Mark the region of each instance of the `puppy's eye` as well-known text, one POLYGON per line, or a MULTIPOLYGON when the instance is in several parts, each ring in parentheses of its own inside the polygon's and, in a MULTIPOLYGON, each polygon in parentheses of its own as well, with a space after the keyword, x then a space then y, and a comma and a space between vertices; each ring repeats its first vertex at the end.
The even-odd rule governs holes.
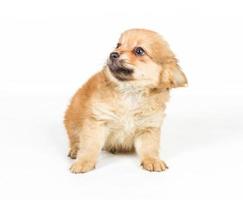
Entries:
POLYGON ((136 47, 136 49, 135 47, 133 51, 136 56, 143 56, 145 53, 144 49, 140 47, 136 47))
POLYGON ((121 43, 117 43, 116 49, 117 47, 118 49, 121 45, 121 43))

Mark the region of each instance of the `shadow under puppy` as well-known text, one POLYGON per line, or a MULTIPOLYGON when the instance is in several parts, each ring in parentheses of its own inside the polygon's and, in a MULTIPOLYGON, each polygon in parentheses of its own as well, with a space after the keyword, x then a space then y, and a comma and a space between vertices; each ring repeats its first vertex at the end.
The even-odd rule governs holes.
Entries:
POLYGON ((110 55, 104 68, 88 80, 75 94, 66 112, 64 120, 70 143, 70 149, 69 156, 75 160, 70 169, 74 173, 83 173, 92 170, 95 166, 98 156, 102 149, 112 152, 130 152, 135 150, 140 157, 143 168, 150 171, 164 171, 167 167, 164 161, 160 160, 159 154, 160 142, 160 129, 163 121, 165 105, 169 98, 169 91, 171 88, 182 87, 187 84, 187 79, 177 63, 175 56, 161 36, 155 32, 144 29, 131 29, 123 33, 120 38, 116 48, 110 55))

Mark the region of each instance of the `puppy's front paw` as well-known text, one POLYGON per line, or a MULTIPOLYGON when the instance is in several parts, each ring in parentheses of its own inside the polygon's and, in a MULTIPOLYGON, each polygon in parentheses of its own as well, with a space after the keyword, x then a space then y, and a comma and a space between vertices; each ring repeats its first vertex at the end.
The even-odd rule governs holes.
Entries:
POLYGON ((148 158, 144 159, 141 163, 142 167, 147 170, 152 172, 153 171, 160 172, 165 170, 169 168, 168 167, 164 161, 157 159, 151 158, 148 158))
POLYGON ((70 168, 70 171, 73 173, 85 173, 95 168, 95 164, 94 162, 84 161, 78 161, 74 162, 70 168))

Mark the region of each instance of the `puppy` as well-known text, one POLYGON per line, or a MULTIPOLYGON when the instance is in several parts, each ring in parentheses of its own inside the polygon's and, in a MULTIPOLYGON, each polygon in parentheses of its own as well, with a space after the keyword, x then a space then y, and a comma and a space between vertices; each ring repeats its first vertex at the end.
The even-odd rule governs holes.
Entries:
POLYGON ((141 161, 142 167, 147 170, 160 172, 167 169, 167 165, 159 158, 160 140, 160 130, 164 116, 165 104, 169 98, 169 91, 171 88, 182 87, 188 83, 185 75, 181 70, 173 53, 167 44, 160 35, 153 31, 142 29, 131 29, 122 34, 114 51, 110 54, 106 64, 101 71, 97 73, 86 82, 76 93, 72 99, 65 115, 65 125, 68 134, 70 145, 69 157, 75 160, 70 169, 72 173, 82 173, 87 172, 95 168, 97 159, 102 149, 113 153, 120 152, 131 152, 136 151, 141 161))

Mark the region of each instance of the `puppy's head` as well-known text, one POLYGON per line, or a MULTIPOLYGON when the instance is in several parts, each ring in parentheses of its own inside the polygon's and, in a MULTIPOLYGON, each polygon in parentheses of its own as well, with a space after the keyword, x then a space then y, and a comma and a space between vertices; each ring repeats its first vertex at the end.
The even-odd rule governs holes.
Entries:
POLYGON ((181 70, 173 53, 169 48, 168 44, 155 32, 149 30, 141 29, 132 29, 127 31, 122 34, 116 47, 114 51, 110 53, 109 60, 108 58, 107 65, 108 69, 111 73, 115 80, 119 82, 130 81, 132 85, 135 82, 139 84, 144 85, 155 87, 164 88, 172 88, 185 86, 187 84, 187 80, 185 75, 181 70))

